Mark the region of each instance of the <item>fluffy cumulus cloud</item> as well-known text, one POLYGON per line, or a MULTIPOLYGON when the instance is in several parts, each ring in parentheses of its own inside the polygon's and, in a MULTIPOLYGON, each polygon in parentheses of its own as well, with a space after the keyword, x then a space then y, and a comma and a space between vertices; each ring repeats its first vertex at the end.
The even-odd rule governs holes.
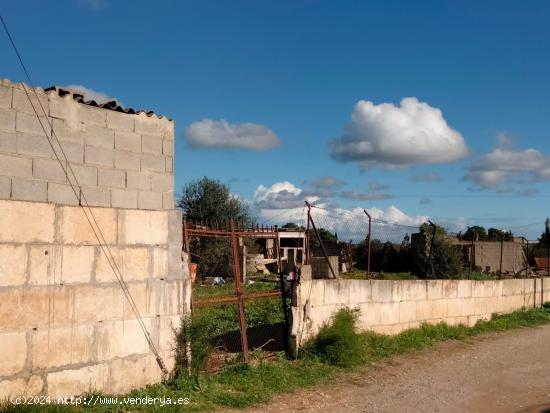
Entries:
POLYGON ((82 85, 72 84, 66 86, 66 88, 81 93, 84 97, 85 100, 93 100, 98 103, 102 103, 115 100, 114 98, 110 98, 106 93, 94 90, 86 87, 82 85))
MULTIPOLYGON (((321 208, 314 208, 315 218, 320 226, 344 236, 364 238, 364 233, 358 233, 364 229, 359 223, 365 222, 366 216, 362 208, 343 208, 331 206, 328 200, 323 197, 309 194, 307 190, 302 189, 289 182, 277 182, 270 186, 260 185, 255 192, 251 204, 257 214, 262 220, 280 224, 292 222, 305 226, 306 212, 304 205, 305 200, 321 208), (356 235, 353 231, 359 231, 356 235)), ((408 226, 416 227, 425 222, 429 217, 422 215, 408 215, 393 205, 384 209, 372 208, 367 210, 375 220, 408 226)), ((372 184, 373 188, 385 188, 377 184, 372 184)))
POLYGON ((258 186, 253 197, 253 205, 261 210, 281 210, 299 208, 303 207, 306 201, 314 203, 321 199, 317 196, 311 195, 302 189, 287 181, 279 182, 267 187, 263 185, 258 186))
POLYGON ((517 149, 506 136, 500 134, 496 147, 490 152, 482 156, 478 159, 470 166, 465 179, 472 182, 475 187, 483 189, 494 189, 498 191, 512 191, 512 183, 532 183, 550 180, 550 156, 545 155, 536 149, 517 149))
POLYGON ((262 151, 271 149, 281 144, 280 140, 272 130, 265 126, 260 124, 248 123, 232 124, 223 119, 218 120, 206 119, 192 123, 185 129, 185 136, 191 147, 196 148, 246 149, 249 150, 262 151))
POLYGON ((377 165, 389 167, 404 167, 419 164, 432 164, 453 162, 461 159, 468 155, 468 150, 461 134, 448 125, 440 109, 434 107, 413 97, 402 99, 399 105, 389 103, 375 104, 369 101, 362 100, 357 103, 352 114, 352 120, 347 126, 342 137, 332 140, 330 144, 332 158, 341 162, 355 162, 362 170, 377 165))

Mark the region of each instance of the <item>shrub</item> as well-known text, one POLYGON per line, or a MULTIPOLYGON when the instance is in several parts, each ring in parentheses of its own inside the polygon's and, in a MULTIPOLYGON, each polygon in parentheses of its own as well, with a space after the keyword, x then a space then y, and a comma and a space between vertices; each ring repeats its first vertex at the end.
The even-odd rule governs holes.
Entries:
POLYGON ((208 326, 208 319, 204 317, 187 317, 182 319, 181 328, 176 334, 176 360, 175 377, 186 375, 190 372, 197 386, 199 383, 199 374, 206 369, 208 360, 214 349, 210 342, 210 336, 208 326))
POLYGON ((306 358, 314 358, 324 363, 340 367, 349 368, 361 364, 365 359, 366 354, 363 336, 358 333, 356 327, 359 310, 345 308, 338 311, 331 319, 330 323, 323 326, 315 338, 311 339, 304 347, 302 351, 302 356, 306 358))

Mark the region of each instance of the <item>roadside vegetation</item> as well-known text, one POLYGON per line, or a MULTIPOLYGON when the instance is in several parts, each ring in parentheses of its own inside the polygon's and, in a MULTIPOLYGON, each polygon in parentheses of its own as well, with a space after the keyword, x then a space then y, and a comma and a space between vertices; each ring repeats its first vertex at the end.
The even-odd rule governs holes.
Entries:
POLYGON ((101 412, 148 411, 174 412, 178 411, 199 412, 227 407, 241 408, 269 401, 274 395, 333 380, 339 375, 356 368, 368 368, 369 364, 431 346, 440 341, 465 339, 479 334, 540 325, 550 323, 550 304, 546 303, 544 307, 495 316, 490 321, 481 321, 471 328, 462 325, 452 326, 442 323, 435 325, 425 325, 391 336, 369 332, 359 333, 356 327, 358 311, 353 309, 343 309, 332 317, 332 321, 321 329, 318 335, 307 343, 300 352, 298 360, 288 361, 281 354, 276 360, 266 361, 254 360, 248 366, 237 362, 214 374, 201 374, 199 370, 190 377, 184 368, 166 383, 149 386, 120 397, 134 397, 189 398, 191 404, 184 406, 135 406, 129 407, 121 405, 82 407, 49 405, 38 406, 34 405, 16 406, 5 403, 0 407, 1 413, 46 411, 73 413, 87 411, 101 412))

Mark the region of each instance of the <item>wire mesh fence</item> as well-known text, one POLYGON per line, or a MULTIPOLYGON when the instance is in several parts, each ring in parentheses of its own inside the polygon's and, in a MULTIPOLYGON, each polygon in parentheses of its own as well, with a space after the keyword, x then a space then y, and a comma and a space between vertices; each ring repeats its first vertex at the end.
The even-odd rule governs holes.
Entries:
POLYGON ((307 227, 308 239, 308 261, 312 266, 314 278, 333 278, 344 274, 348 278, 378 277, 382 276, 434 278, 476 278, 480 279, 529 276, 539 274, 545 269, 550 276, 550 243, 529 243, 521 237, 514 237, 510 231, 492 228, 481 237, 475 232, 481 227, 470 227, 466 233, 453 233, 430 221, 413 225, 406 225, 385 221, 372 216, 368 211, 359 208, 352 210, 328 209, 306 204, 308 211, 307 227))

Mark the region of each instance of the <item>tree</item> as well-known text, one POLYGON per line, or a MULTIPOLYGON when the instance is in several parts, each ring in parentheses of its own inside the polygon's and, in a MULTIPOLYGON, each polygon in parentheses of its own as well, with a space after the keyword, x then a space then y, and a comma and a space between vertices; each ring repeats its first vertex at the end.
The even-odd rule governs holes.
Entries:
POLYGON ((483 241, 487 240, 487 230, 482 226, 474 225, 476 226, 470 226, 467 230, 462 237, 462 239, 469 241, 483 241))
POLYGON ((548 218, 545 223, 545 230, 541 235, 541 237, 539 239, 539 243, 542 245, 550 245, 550 218, 548 218))
POLYGON ((202 222, 207 223, 211 222, 226 223, 231 219, 238 221, 251 222, 251 217, 247 204, 237 197, 231 194, 228 186, 223 184, 219 181, 204 177, 185 184, 178 200, 177 206, 183 210, 184 217, 187 221, 199 223, 202 222))
POLYGON ((300 226, 293 222, 288 222, 281 227, 284 229, 300 229, 300 226))
POLYGON ((502 241, 500 240, 508 241, 512 241, 513 239, 513 235, 511 231, 504 231, 499 229, 493 228, 489 228, 488 233, 487 239, 491 241, 502 241))
MULTIPOLYGON (((198 180, 192 181, 184 185, 177 204, 183 211, 184 219, 191 222, 208 225, 227 225, 228 221, 232 219, 238 222, 250 223, 251 217, 247 205, 241 200, 230 193, 229 187, 215 180, 204 177, 198 180)), ((229 238, 195 237, 190 240, 190 248, 191 260, 198 264, 198 276, 203 279, 208 276, 219 276, 227 278, 232 276, 231 262, 232 258, 229 238)))

